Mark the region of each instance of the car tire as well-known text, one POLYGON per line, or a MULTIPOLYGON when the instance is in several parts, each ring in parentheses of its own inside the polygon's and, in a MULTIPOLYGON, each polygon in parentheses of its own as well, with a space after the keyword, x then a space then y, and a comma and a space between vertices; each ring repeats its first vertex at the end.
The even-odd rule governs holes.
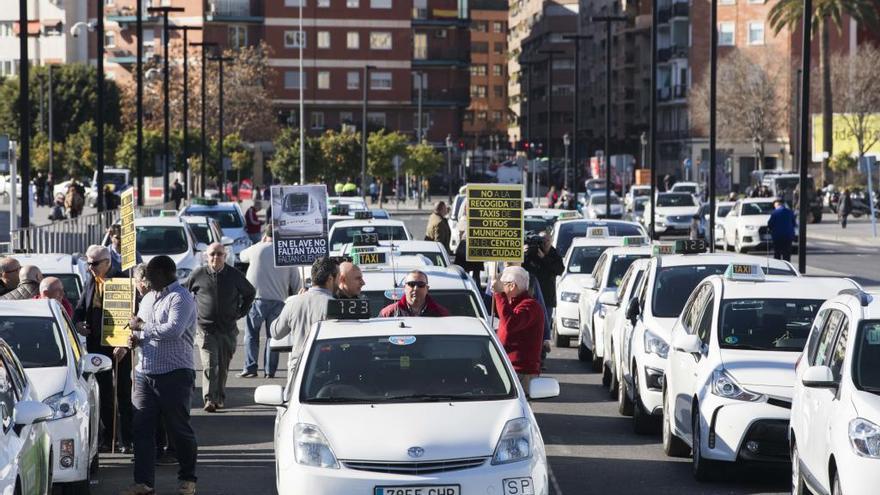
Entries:
MULTIPOLYGON (((578 347, 578 357, 579 361, 584 362, 592 362, 593 354, 591 350, 590 351, 582 341, 578 347)), ((557 346, 558 348, 558 343, 557 346)))
POLYGON ((633 412, 633 405, 627 394, 627 384, 624 378, 619 383, 617 393, 618 411, 621 416, 632 416, 633 412))
POLYGON ((615 370, 615 358, 613 353, 610 358, 610 362, 608 367, 609 381, 608 387, 609 389, 609 395, 612 400, 617 398, 617 396, 619 385, 619 380, 617 374, 615 370))
POLYGON ((610 388, 612 381, 612 373, 609 366, 601 365, 602 371, 602 386, 610 388))
POLYGON ((791 468, 792 480, 791 478, 792 486, 791 491, 792 495, 806 495, 810 493, 806 486, 803 476, 800 470, 800 464, 798 460, 798 451, 796 443, 792 441, 791 454, 791 468))
POLYGON ((836 471, 833 473, 831 491, 832 495, 842 495, 842 491, 840 479, 839 475, 836 471))
POLYGON ((690 449, 685 442, 674 434, 672 430, 672 423, 674 416, 674 412, 669 407, 667 394, 664 389, 662 429, 662 442, 664 451, 667 456, 679 458, 688 456, 690 449))
POLYGON ((692 420, 692 470, 694 478, 698 481, 705 482, 714 480, 717 475, 717 466, 714 461, 707 459, 702 456, 701 438, 701 425, 699 409, 695 407, 692 420))
MULTIPOLYGON (((592 354, 591 368, 594 372, 598 373, 603 371, 603 361, 602 357, 598 356, 595 351, 596 345, 596 340, 594 333, 592 339, 594 343, 594 348, 592 354)), ((602 382, 603 386, 607 386, 605 379, 604 372, 602 382)))
POLYGON ((565 348, 569 347, 570 343, 570 337, 566 336, 560 336, 556 328, 554 323, 553 331, 555 338, 555 344, 557 348, 565 348))
POLYGON ((647 435, 655 432, 655 420, 644 407, 641 400, 639 392, 638 375, 634 370, 633 375, 633 411, 632 415, 634 432, 639 435, 647 435))

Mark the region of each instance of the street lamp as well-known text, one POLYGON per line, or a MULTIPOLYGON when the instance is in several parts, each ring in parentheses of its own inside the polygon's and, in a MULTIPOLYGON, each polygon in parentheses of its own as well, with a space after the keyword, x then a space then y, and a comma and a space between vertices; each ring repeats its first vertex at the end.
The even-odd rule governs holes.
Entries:
MULTIPOLYGON (((369 123, 367 120, 367 104, 369 99, 370 81, 370 69, 374 69, 377 67, 370 65, 364 65, 364 100, 361 118, 361 197, 365 202, 367 199, 367 126, 369 123)), ((302 127, 302 121, 299 126, 302 127)))
POLYGON ((569 147, 571 143, 571 139, 569 133, 565 133, 563 137, 563 141, 565 149, 564 175, 563 187, 568 190, 568 180, 569 158, 569 147))
POLYGON ((226 173, 226 169, 224 165, 224 108, 224 62, 232 62, 235 58, 223 56, 219 54, 208 59, 208 60, 218 62, 219 82, 218 96, 219 100, 218 106, 219 130, 218 143, 219 165, 222 172, 222 182, 220 188, 220 193, 221 199, 225 199, 225 190, 227 177, 226 173))
POLYGON ((218 43, 214 42, 202 42, 191 43, 191 46, 200 46, 202 54, 201 71, 201 159, 200 182, 200 194, 204 197, 206 186, 207 152, 206 119, 206 78, 206 68, 208 59, 207 52, 207 47, 219 47, 218 43))
POLYGON ((188 139, 189 109, 188 100, 189 96, 188 75, 188 32, 202 30, 201 26, 176 26, 171 29, 183 31, 183 132, 182 155, 184 186, 184 199, 189 198, 189 162, 188 139))
POLYGON ((547 79, 547 88, 546 92, 547 98, 547 113, 546 144, 547 169, 548 179, 547 184, 548 190, 552 182, 551 172, 552 166, 552 124, 553 78, 553 65, 554 55, 559 54, 564 54, 564 50, 548 49, 544 50, 538 50, 538 53, 544 54, 548 56, 547 79))
POLYGON ((451 162, 451 155, 453 143, 451 134, 446 136, 445 142, 447 153, 447 176, 449 185, 448 190, 448 204, 452 205, 452 198, 453 200, 452 192, 453 188, 451 162))
MULTIPOLYGON (((652 6, 651 40, 650 44, 651 54, 651 68, 650 87, 651 95, 649 112, 650 116, 650 182, 651 186, 649 198, 649 203, 651 215, 649 235, 654 239, 655 233, 655 203, 656 183, 657 135, 657 81, 658 59, 657 53, 659 16, 659 0, 651 0, 652 6)), ((714 209, 710 209, 710 226, 709 230, 710 247, 714 252, 714 209)))
POLYGON ((580 182, 578 179, 579 168, 578 153, 578 137, 580 129, 579 124, 579 109, 580 105, 579 94, 580 81, 579 76, 580 67, 579 62, 580 41, 584 39, 592 38, 592 35, 569 34, 563 35, 563 39, 568 40, 573 42, 575 52, 574 61, 574 98, 573 121, 573 130, 572 141, 573 145, 572 152, 572 161, 574 165, 574 178, 573 176, 574 185, 573 194, 577 197, 578 188, 580 187, 580 182))

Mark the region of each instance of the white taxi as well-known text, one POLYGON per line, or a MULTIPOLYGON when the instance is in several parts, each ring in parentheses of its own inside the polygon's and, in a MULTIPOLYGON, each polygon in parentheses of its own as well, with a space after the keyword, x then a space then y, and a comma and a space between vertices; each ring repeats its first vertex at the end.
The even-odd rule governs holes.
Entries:
MULTIPOLYGON (((474 318, 450 317, 442 319, 416 317, 363 320, 329 320, 314 324, 303 352, 303 361, 286 392, 280 385, 258 386, 254 395, 256 403, 276 407, 274 446, 276 461, 276 484, 279 495, 311 493, 398 495, 458 495, 476 493, 545 495, 550 492, 546 454, 540 430, 516 374, 494 332, 484 322, 474 318)), ((559 394, 559 384, 551 378, 534 378, 529 385, 531 400, 553 397, 559 394)))
MULTIPOLYGON (((659 238, 661 234, 667 235, 676 234, 688 234, 694 217, 699 214, 700 206, 699 202, 692 194, 685 192, 658 193, 655 200, 655 235, 659 238)), ((649 202, 645 207, 644 218, 646 222, 650 224, 651 212, 651 206, 649 202)))
POLYGON ((808 338, 813 320, 824 301, 847 289, 859 289, 855 282, 842 278, 765 276, 760 265, 731 264, 722 276, 709 276, 693 290, 673 328, 663 390, 663 446, 668 456, 685 456, 692 450, 693 475, 699 480, 711 479, 718 472, 720 464, 740 461, 770 463, 789 462, 787 437, 790 414, 795 365, 808 338))
POLYGON ((789 436, 792 465, 792 493, 800 495, 804 493, 862 495, 876 494, 880 484, 880 365, 880 294, 869 294, 859 291, 847 291, 825 303, 820 309, 804 352, 796 367, 789 436))
POLYGON ((253 244, 245 230, 245 222, 244 217, 238 202, 219 202, 213 199, 195 198, 192 204, 184 208, 180 215, 202 216, 214 218, 220 225, 223 235, 232 239, 233 263, 239 264, 238 255, 242 251, 253 244))
POLYGON ((705 244, 701 241, 676 241, 675 246, 670 252, 682 254, 664 254, 669 245, 655 246, 655 253, 660 255, 652 258, 634 298, 625 303, 625 315, 633 324, 632 334, 624 337, 622 376, 618 390, 620 410, 632 409, 634 430, 641 434, 654 432, 662 412, 662 390, 672 328, 680 314, 688 297, 695 287, 707 276, 722 274, 730 263, 760 265, 772 275, 799 275, 789 262, 772 260, 746 255, 715 253, 703 253, 705 244))
POLYGON ((601 218, 622 219, 624 211, 623 205, 619 197, 613 191, 610 196, 604 191, 600 193, 591 194, 583 208, 583 213, 586 218, 597 219, 601 218))
MULTIPOLYGON (((204 263, 204 258, 200 250, 203 246, 197 245, 186 221, 179 217, 168 216, 164 217, 146 217, 136 218, 134 222, 137 252, 142 255, 145 264, 158 255, 167 255, 173 259, 177 268, 177 279, 182 282, 187 279, 193 270, 204 263)), ((109 244, 109 239, 104 242, 109 244)))
POLYGON ((527 232, 539 233, 551 230, 556 222, 560 218, 560 214, 565 219, 582 218, 578 212, 566 210, 562 211, 557 209, 547 208, 531 208, 523 211, 524 230, 527 232))
POLYGON ((574 239, 585 237, 589 229, 596 227, 606 227, 610 236, 615 237, 640 236, 648 238, 648 233, 642 225, 631 221, 583 219, 575 212, 561 213, 553 228, 552 238, 551 242, 561 256, 565 257, 574 239))
MULTIPOLYGON (((623 247, 614 247, 606 249, 597 261, 591 276, 585 282, 585 288, 581 291, 578 309, 580 325, 580 333, 578 357, 582 361, 592 361, 592 370, 598 372, 603 369, 604 358, 608 353, 605 348, 606 314, 609 305, 602 303, 603 295, 605 303, 611 302, 609 298, 616 292, 624 275, 631 264, 638 259, 650 258, 653 248, 646 243, 643 237, 623 238, 623 247)), ((611 376, 609 367, 608 372, 603 374, 603 385, 609 385, 611 376)))
POLYGON ((774 208, 773 199, 763 198, 746 198, 738 201, 724 218, 719 222, 723 227, 722 239, 724 249, 728 251, 732 246, 736 252, 744 253, 751 249, 755 249, 761 246, 768 246, 772 241, 767 223, 774 208))
POLYGON ((55 483, 67 484, 67 489, 75 493, 88 493, 91 478, 98 470, 99 392, 95 374, 111 369, 111 359, 100 354, 86 354, 72 324, 64 311, 55 300, 45 300, 0 301, 0 336, 15 352, 23 367, 37 399, 52 408, 52 416, 46 421, 51 440, 53 456, 52 476, 55 483))
POLYGON ((696 182, 680 181, 673 184, 669 191, 669 192, 686 193, 696 196, 700 196, 702 192, 701 189, 701 185, 696 182))
POLYGON ((379 240, 412 240, 412 236, 404 223, 399 220, 366 218, 338 221, 329 230, 329 249, 332 256, 338 256, 343 246, 354 241, 356 236, 375 234, 379 240))

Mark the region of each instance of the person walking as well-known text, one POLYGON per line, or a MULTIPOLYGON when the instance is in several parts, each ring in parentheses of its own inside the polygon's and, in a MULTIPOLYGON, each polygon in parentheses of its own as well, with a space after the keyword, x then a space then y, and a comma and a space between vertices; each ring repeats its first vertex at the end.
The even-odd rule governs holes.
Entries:
POLYGON ((360 299, 362 289, 365 283, 361 269, 352 262, 346 261, 339 265, 339 275, 337 281, 337 286, 334 295, 336 299, 360 299))
POLYGON ((848 217, 852 212, 852 199, 850 190, 845 187, 840 197, 838 205, 838 217, 841 228, 845 229, 847 226, 848 217))
POLYGON ((546 208, 554 208, 559 198, 559 196, 554 185, 551 185, 550 188, 545 197, 547 205, 546 208))
POLYGON ((16 288, 0 296, 0 300, 23 300, 32 299, 40 295, 40 284, 43 279, 43 276, 39 268, 33 265, 22 265, 19 271, 19 283, 16 288))
POLYGON ((419 270, 412 270, 406 276, 403 283, 403 295, 400 300, 388 305, 380 311, 379 316, 381 318, 408 316, 442 317, 449 316, 448 310, 429 297, 428 275, 419 270))
POLYGON ((529 394, 530 380, 540 374, 541 352, 543 347, 545 322, 543 311, 538 302, 529 295, 529 274, 524 268, 516 266, 507 266, 499 278, 492 281, 493 297, 499 319, 498 337, 508 355, 526 394, 529 394))
POLYGON ((176 210, 179 210, 181 203, 185 196, 183 188, 179 181, 179 179, 175 179, 172 185, 170 195, 172 201, 174 201, 176 210))
POLYGON ((226 252, 223 244, 214 242, 209 246, 206 252, 208 263, 192 272, 186 284, 186 288, 193 293, 197 305, 198 325, 196 339, 203 366, 202 388, 205 412, 212 413, 225 407, 226 385, 230 362, 236 348, 238 332, 236 321, 248 314, 256 295, 256 290, 240 271, 226 264, 226 252))
POLYGON ((37 206, 46 206, 46 188, 47 182, 45 177, 42 172, 38 172, 36 177, 34 181, 35 185, 37 206))
POLYGON ((279 353, 271 351, 269 346, 270 328, 283 309, 285 299, 292 294, 296 294, 302 287, 299 270, 294 267, 276 267, 274 261, 274 250, 272 240, 272 229, 268 226, 261 241, 240 252, 241 262, 249 264, 246 277, 256 291, 254 302, 247 314, 246 331, 243 342, 245 353, 244 365, 239 377, 248 378, 257 377, 261 329, 265 326, 266 344, 263 356, 263 367, 266 378, 274 378, 278 367, 279 353))
POLYGON ((129 323, 132 333, 129 343, 132 348, 140 347, 141 351, 135 374, 135 389, 133 397, 135 441, 134 464, 134 484, 122 491, 120 495, 150 495, 155 493, 156 429, 161 417, 174 444, 179 465, 178 476, 178 495, 195 495, 196 489, 197 438, 190 422, 190 406, 195 377, 193 358, 194 330, 196 323, 196 304, 192 295, 176 280, 176 265, 169 256, 159 255, 150 260, 146 268, 145 277, 150 290, 143 298, 137 313, 129 323))
POLYGON ((771 214, 767 224, 770 231, 773 244, 774 254, 774 258, 789 261, 791 260, 792 244, 795 237, 796 218, 794 213, 787 207, 781 198, 774 201, 774 210, 771 214))
POLYGON ((40 282, 39 289, 39 294, 32 299, 53 299, 57 301, 71 318, 73 317, 73 307, 65 296, 63 284, 59 278, 50 276, 45 278, 40 282))
POLYGON ((84 205, 84 198, 77 188, 76 183, 71 182, 66 193, 64 203, 65 209, 67 210, 69 218, 75 218, 81 215, 84 205))
POLYGON ((258 216, 258 212, 261 207, 260 201, 255 199, 250 207, 245 211, 245 231, 253 243, 259 243, 262 237, 261 232, 262 223, 258 216))
POLYGON ((446 219, 448 209, 444 201, 439 201, 436 205, 428 220, 426 228, 425 240, 438 242, 442 244, 446 251, 450 253, 451 230, 446 219))
POLYGON ((16 289, 19 284, 19 274, 21 267, 20 263, 14 258, 8 256, 0 259, 0 295, 3 295, 16 289))

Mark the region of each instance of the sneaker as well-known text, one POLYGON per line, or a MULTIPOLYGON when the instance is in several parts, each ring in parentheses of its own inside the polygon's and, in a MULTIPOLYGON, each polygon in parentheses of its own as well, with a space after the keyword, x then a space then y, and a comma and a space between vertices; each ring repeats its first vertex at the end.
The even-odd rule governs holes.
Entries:
POLYGON ((156 458, 156 465, 161 466, 174 466, 178 464, 178 459, 174 456, 170 454, 166 453, 156 458))
POLYGON ((264 376, 264 378, 271 379, 275 378, 275 374, 273 373, 266 373, 264 376))
POLYGON ((221 409, 225 408, 225 403, 222 401, 220 401, 216 403, 216 407, 218 410, 221 409))
POLYGON ((237 375, 241 378, 253 378, 258 376, 258 373, 255 371, 251 371, 245 370, 240 373, 237 375))
POLYGON ((178 495, 196 495, 196 482, 192 481, 180 481, 178 487, 178 495))
POLYGON ((212 401, 207 401, 205 404, 204 409, 206 412, 211 413, 215 412, 217 409, 217 405, 212 401))
POLYGON ((120 492, 119 491, 119 495, 151 495, 155 493, 154 489, 145 484, 137 483, 130 486, 120 492))

